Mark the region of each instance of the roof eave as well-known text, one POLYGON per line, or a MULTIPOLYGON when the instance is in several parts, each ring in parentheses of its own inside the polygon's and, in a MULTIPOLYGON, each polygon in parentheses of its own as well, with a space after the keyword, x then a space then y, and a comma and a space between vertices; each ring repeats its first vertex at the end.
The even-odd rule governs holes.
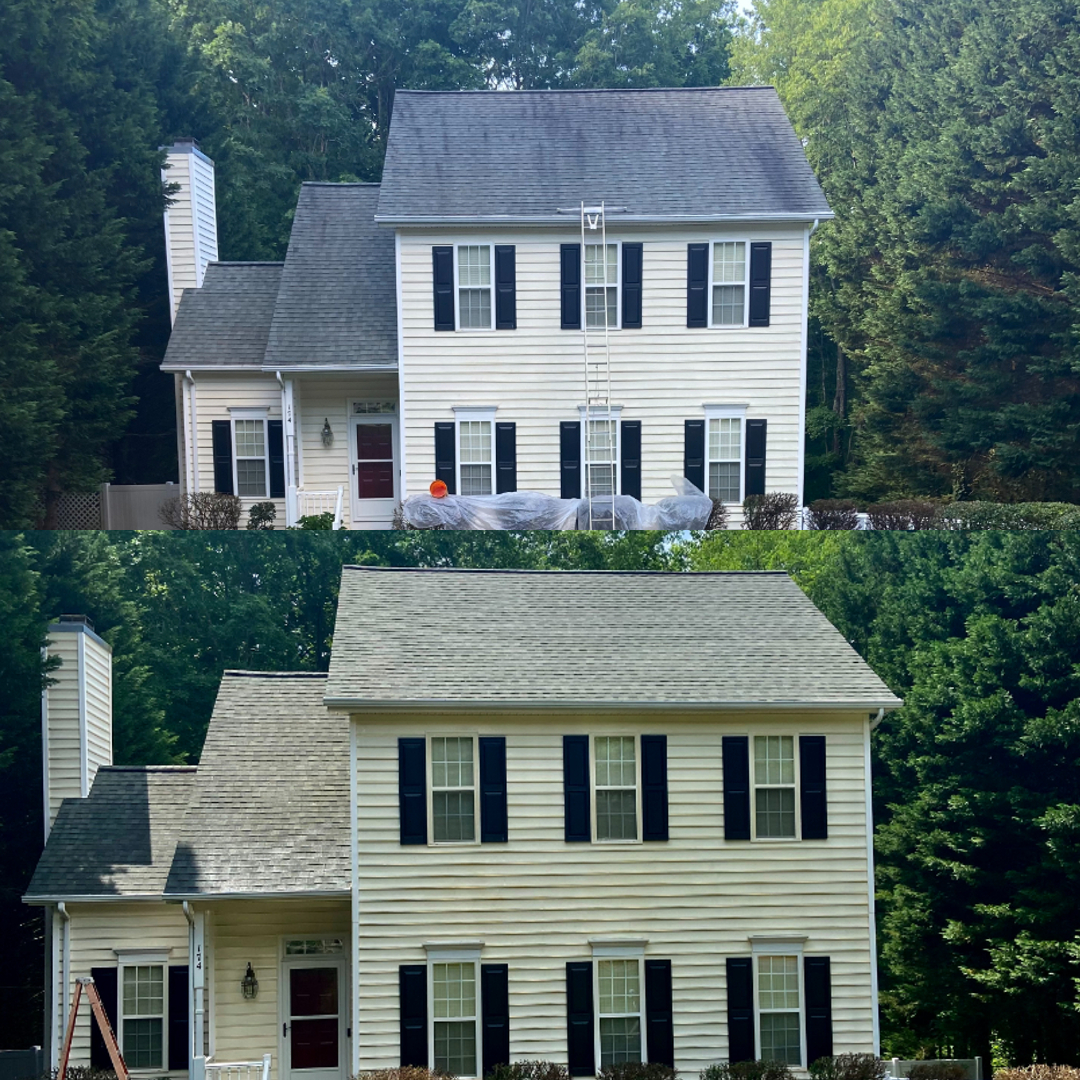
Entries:
POLYGON ((37 906, 62 902, 67 903, 80 902, 103 902, 108 903, 162 901, 164 895, 160 892, 155 893, 109 894, 27 894, 22 897, 22 903, 32 906, 37 906))
MULTIPOLYGON (((492 225, 547 226, 555 224, 573 226, 575 222, 573 215, 564 214, 542 215, 403 215, 399 214, 385 215, 376 214, 374 220, 379 226, 429 226, 492 225)), ((624 214, 612 215, 612 223, 643 225, 779 222, 806 224, 834 219, 836 215, 830 210, 803 213, 777 212, 731 215, 726 214, 708 215, 699 214, 677 215, 646 215, 624 214)))
POLYGON ((165 892, 161 898, 167 902, 195 901, 200 900, 252 900, 330 898, 348 898, 352 892, 347 886, 339 889, 324 889, 273 891, 230 891, 208 892, 165 892))

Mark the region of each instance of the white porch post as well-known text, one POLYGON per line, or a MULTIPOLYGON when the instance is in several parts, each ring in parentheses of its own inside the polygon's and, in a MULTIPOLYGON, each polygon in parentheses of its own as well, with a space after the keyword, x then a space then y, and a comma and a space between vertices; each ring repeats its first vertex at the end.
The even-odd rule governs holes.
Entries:
POLYGON ((189 971, 193 1022, 191 1034, 189 1080, 204 1080, 206 1058, 204 1054, 205 1037, 205 914, 201 911, 193 911, 185 901, 184 910, 189 922, 189 971))
POLYGON ((284 424, 285 448, 286 520, 286 527, 294 527, 298 522, 297 505, 296 444, 296 431, 293 380, 285 380, 278 371, 277 376, 282 392, 282 412, 284 424))

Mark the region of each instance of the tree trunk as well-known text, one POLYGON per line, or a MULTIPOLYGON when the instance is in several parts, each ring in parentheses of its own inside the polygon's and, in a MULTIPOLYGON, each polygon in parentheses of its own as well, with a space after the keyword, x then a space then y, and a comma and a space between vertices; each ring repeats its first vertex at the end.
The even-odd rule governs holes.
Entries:
POLYGON ((842 444, 841 431, 846 414, 846 359, 843 347, 837 342, 836 349, 836 377, 834 398, 832 409, 838 419, 837 425, 834 429, 833 446, 833 452, 839 456, 842 451, 842 444))

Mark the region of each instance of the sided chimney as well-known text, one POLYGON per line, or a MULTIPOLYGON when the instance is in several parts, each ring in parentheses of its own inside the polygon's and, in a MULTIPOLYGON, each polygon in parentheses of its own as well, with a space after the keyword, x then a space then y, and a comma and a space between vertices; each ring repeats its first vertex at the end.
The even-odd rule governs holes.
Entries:
POLYGON ((94 630, 92 621, 86 615, 61 615, 58 621, 48 627, 47 657, 60 657, 61 665, 49 673, 51 684, 42 692, 43 787, 46 841, 63 798, 87 797, 98 768, 112 764, 112 649, 94 630))
POLYGON ((169 289, 173 324, 184 288, 199 288, 202 284, 207 264, 218 259, 215 193, 214 162, 201 152, 195 139, 180 139, 170 147, 162 147, 166 152, 166 163, 162 173, 163 184, 177 185, 178 189, 172 194, 164 215, 169 289))

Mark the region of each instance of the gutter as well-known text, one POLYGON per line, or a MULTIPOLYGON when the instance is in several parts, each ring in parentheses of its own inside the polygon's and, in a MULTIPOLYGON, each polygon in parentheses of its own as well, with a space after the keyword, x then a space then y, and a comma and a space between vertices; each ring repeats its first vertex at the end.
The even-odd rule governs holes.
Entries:
POLYGON ((63 1024, 67 1025, 70 1005, 70 916, 66 909, 66 904, 62 901, 57 904, 57 912, 62 920, 61 951, 61 974, 62 984, 61 995, 63 1024))
POLYGON ((676 702, 654 701, 607 703, 584 701, 457 700, 421 699, 412 701, 359 699, 326 696, 323 700, 324 707, 355 713, 372 712, 406 712, 434 708, 444 711, 471 710, 479 709, 547 712, 555 710, 601 712, 620 712, 628 710, 653 711, 710 711, 727 710, 750 711, 802 710, 811 711, 860 711, 877 708, 880 715, 900 707, 903 703, 897 699, 887 700, 814 702, 798 701, 751 702, 735 701, 676 702))
MULTIPOLYGON (((438 216, 428 215, 377 215, 373 218, 376 224, 384 226, 433 226, 487 225, 542 226, 560 225, 568 227, 572 224, 566 214, 538 215, 531 216, 489 215, 438 216)), ((774 222, 806 223, 835 218, 833 211, 819 212, 812 214, 771 213, 739 214, 638 215, 627 213, 619 213, 618 224, 645 225, 700 224, 719 222, 733 223, 774 222)))
POLYGON ((879 708, 875 718, 873 718, 870 723, 870 728, 871 732, 877 729, 883 720, 885 715, 885 708, 879 708))
POLYGON ((196 385, 191 369, 186 369, 184 375, 184 379, 187 386, 189 401, 189 409, 190 439, 188 449, 188 454, 190 465, 187 477, 186 494, 196 493, 200 490, 198 470, 197 414, 196 409, 196 385))

